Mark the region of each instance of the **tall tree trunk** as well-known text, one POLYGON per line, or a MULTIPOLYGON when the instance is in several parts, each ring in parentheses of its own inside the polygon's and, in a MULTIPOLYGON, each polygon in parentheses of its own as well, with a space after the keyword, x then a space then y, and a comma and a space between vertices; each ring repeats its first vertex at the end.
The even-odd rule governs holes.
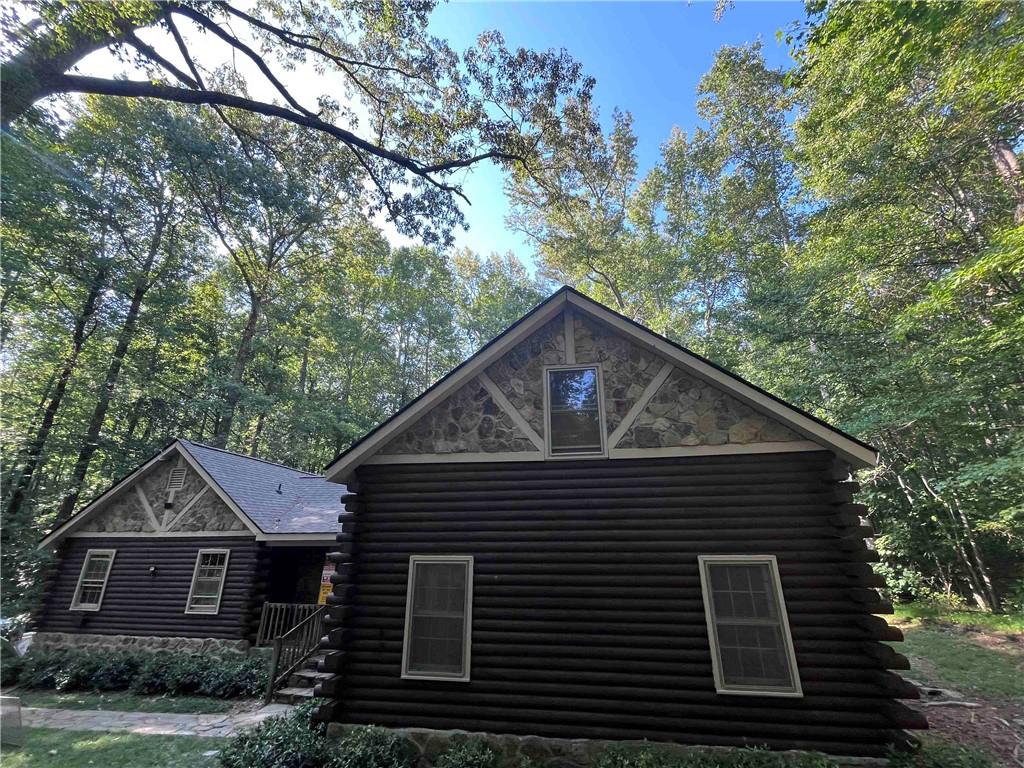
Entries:
POLYGON ((167 218, 161 213, 156 222, 156 228, 151 239, 144 264, 137 277, 130 305, 120 332, 115 349, 107 369, 106 376, 81 445, 79 453, 68 484, 69 489, 58 512, 54 525, 58 526, 71 517, 80 495, 92 458, 99 446, 100 435, 127 352, 136 332, 137 322, 145 296, 151 286, 150 275, 162 242, 163 232, 167 218))
POLYGON ((75 320, 72 336, 71 349, 59 372, 52 392, 34 436, 21 452, 18 471, 13 478, 4 512, 6 519, 16 518, 22 513, 32 487, 35 474, 40 465, 44 449, 66 392, 67 386, 76 368, 84 344, 91 332, 89 325, 97 311, 110 269, 110 261, 104 260, 98 268, 90 283, 82 308, 75 320))
POLYGON ((263 296, 252 294, 249 314, 237 350, 223 409, 217 422, 211 445, 224 449, 228 441, 238 403, 241 399, 244 373, 252 357, 255 334, 262 311, 263 296))
POLYGON ((1006 185, 1015 200, 1014 224, 1019 225, 1024 224, 1024 180, 1019 161, 1015 152, 1008 142, 1002 137, 989 141, 989 147, 997 173, 1006 185))

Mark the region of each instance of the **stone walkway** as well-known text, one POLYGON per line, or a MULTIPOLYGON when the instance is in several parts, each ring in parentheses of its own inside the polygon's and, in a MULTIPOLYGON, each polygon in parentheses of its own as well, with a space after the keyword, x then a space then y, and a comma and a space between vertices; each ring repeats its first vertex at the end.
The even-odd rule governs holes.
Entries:
POLYGON ((22 722, 24 726, 86 731, 125 732, 137 734, 218 737, 228 737, 253 726, 270 717, 287 713, 293 707, 283 704, 271 704, 254 711, 231 714, 195 714, 120 712, 103 710, 73 710, 38 708, 22 708, 22 722))

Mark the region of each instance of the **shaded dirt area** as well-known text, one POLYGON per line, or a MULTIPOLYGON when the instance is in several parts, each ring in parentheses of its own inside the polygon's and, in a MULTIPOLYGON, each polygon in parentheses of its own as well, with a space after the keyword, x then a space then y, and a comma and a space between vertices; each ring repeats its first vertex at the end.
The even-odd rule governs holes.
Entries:
MULTIPOLYGON (((896 648, 910 658, 912 669, 903 676, 920 686, 922 693, 920 701, 907 703, 924 713, 928 720, 930 737, 981 749, 991 755, 998 764, 1012 768, 1024 768, 1024 698, 988 692, 984 675, 967 681, 961 675, 955 675, 939 655, 929 656, 926 645, 912 642, 915 629, 923 626, 917 621, 895 622, 907 636, 906 648, 896 648)), ((1024 635, 999 632, 938 622, 928 622, 924 625, 930 632, 942 631, 962 654, 995 652, 1005 659, 1005 675, 1018 680, 1024 660, 1024 635)))

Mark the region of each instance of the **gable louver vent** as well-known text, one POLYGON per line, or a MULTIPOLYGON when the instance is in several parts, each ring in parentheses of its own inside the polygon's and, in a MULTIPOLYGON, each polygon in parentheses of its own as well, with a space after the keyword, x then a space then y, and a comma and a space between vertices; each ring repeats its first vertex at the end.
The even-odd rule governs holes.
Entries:
POLYGON ((179 490, 184 486, 186 471, 184 468, 176 468, 171 470, 170 476, 167 489, 170 491, 179 490))

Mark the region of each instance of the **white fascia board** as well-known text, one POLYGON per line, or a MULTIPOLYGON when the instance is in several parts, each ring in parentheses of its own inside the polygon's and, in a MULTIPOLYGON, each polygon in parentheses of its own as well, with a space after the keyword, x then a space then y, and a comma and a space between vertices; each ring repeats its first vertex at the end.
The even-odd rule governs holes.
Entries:
POLYGON ((155 464, 164 460, 167 455, 178 447, 179 442, 175 441, 113 486, 90 503, 83 509, 45 537, 37 546, 38 549, 44 549, 49 547, 57 541, 70 533, 107 502, 121 491, 135 483, 142 474, 155 464))
POLYGON ((259 537, 263 532, 238 506, 235 502, 216 482, 213 478, 191 454, 184 444, 179 444, 180 450, 186 461, 204 480, 208 485, 249 530, 253 534, 259 537))
POLYGON ((556 294, 515 325, 428 390, 404 410, 383 424, 324 470, 325 479, 338 483, 345 483, 353 470, 404 429, 465 384, 562 311, 567 302, 568 291, 556 294))
POLYGON ((809 417, 740 379, 681 349, 651 332, 644 330, 609 311, 600 305, 567 291, 568 302, 628 337, 635 342, 652 350, 709 383, 725 391, 758 410, 771 415, 790 428, 813 441, 834 451, 858 469, 877 465, 878 454, 809 417))

